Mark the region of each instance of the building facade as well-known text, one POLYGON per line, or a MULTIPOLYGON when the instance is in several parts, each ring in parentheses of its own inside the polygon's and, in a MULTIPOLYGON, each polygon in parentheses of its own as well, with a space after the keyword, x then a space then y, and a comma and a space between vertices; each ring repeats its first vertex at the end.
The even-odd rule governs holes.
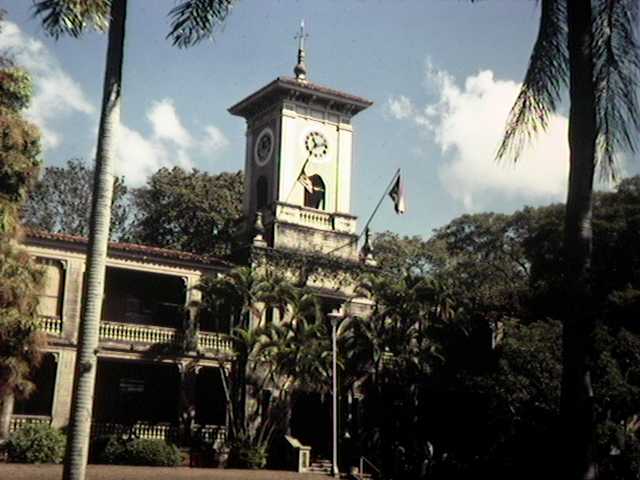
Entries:
MULTIPOLYGON (((194 341, 188 342, 191 305, 198 300, 199 292, 193 288, 204 275, 215 275, 231 266, 223 261, 177 251, 123 243, 111 243, 108 254, 104 302, 100 329, 99 360, 94 405, 94 435, 117 432, 127 429, 142 437, 175 439, 185 434, 180 428, 192 428, 207 437, 224 435, 226 424, 225 401, 218 368, 230 368, 234 353, 230 335, 214 330, 225 330, 223 325, 203 325, 194 341)), ((47 422, 60 429, 68 424, 81 309, 86 256, 86 239, 70 235, 30 232, 25 241, 27 249, 45 269, 46 279, 39 305, 42 325, 48 336, 48 346, 43 364, 36 374, 37 393, 28 400, 15 403, 13 429, 26 422, 47 422)))
MULTIPOLYGON (((328 311, 341 307, 343 315, 366 312, 369 303, 356 295, 356 275, 363 266, 357 251, 358 238, 356 219, 351 213, 353 117, 371 105, 371 101, 309 82, 301 44, 294 78, 279 77, 231 107, 228 112, 246 119, 244 222, 238 228, 234 263, 209 257, 133 244, 111 243, 108 254, 105 292, 100 333, 99 358, 94 405, 94 435, 129 430, 142 437, 174 439, 196 433, 207 439, 223 440, 228 425, 225 398, 219 369, 230 369, 234 360, 233 344, 229 335, 229 319, 218 319, 192 335, 192 307, 200 293, 193 288, 203 276, 219 274, 239 264, 258 269, 273 269, 299 283, 315 289, 328 311)), ((42 327, 50 337, 45 362, 37 374, 38 392, 30 400, 16 403, 12 427, 28 421, 50 422, 54 427, 64 427, 68 422, 83 291, 83 280, 86 258, 86 239, 67 235, 31 232, 25 241, 27 249, 46 268, 47 280, 40 301, 42 327)), ((324 400, 312 396, 300 409, 309 424, 309 412, 317 412, 324 400)), ((254 325, 266 319, 252 318, 254 325)))

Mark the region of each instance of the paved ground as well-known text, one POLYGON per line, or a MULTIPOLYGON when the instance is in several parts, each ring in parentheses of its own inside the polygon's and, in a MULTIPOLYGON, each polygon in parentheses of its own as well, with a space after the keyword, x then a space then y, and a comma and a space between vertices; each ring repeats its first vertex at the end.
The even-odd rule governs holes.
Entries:
MULTIPOLYGON (((174 468, 152 467, 114 466, 108 465, 88 465, 88 480, 225 480, 321 480, 329 477, 313 474, 300 474, 291 472, 267 470, 237 470, 178 467, 174 468)), ((0 480, 60 480, 62 476, 62 465, 29 465, 0 463, 0 480)))

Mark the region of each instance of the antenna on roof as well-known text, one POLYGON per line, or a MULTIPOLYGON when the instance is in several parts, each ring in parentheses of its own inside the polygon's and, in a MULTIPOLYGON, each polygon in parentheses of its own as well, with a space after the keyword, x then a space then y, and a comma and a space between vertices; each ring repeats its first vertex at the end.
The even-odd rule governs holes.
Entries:
POLYGON ((302 81, 306 81, 307 77, 307 69, 304 60, 305 56, 304 45, 304 39, 309 36, 304 30, 304 20, 301 20, 299 32, 295 35, 294 39, 298 39, 298 50, 297 63, 294 68, 294 73, 297 80, 302 81))

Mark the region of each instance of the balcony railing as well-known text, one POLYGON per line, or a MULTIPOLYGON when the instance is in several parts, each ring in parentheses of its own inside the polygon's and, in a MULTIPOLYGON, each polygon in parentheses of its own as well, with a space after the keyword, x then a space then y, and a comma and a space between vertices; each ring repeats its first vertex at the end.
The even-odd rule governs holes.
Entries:
MULTIPOLYGON (((114 435, 131 435, 136 438, 155 439, 175 442, 178 436, 178 428, 175 424, 163 423, 136 422, 134 425, 127 425, 115 423, 108 423, 92 422, 91 437, 114 435)), ((192 432, 193 435, 199 435, 204 441, 218 445, 224 445, 227 438, 227 434, 226 427, 215 425, 193 425, 192 432)))
POLYGON ((31 415, 12 415, 10 423, 10 432, 13 432, 19 429, 28 424, 44 424, 49 425, 51 422, 51 416, 31 415))
POLYGON ((234 352, 232 339, 228 336, 216 333, 199 331, 198 336, 198 343, 199 349, 206 351, 210 350, 230 353, 234 352))
POLYGON ((62 319, 58 316, 53 316, 39 315, 38 320, 40 325, 40 329, 47 333, 52 335, 59 336, 62 334, 62 319))
MULTIPOLYGON (((99 333, 101 340, 119 341, 133 343, 162 344, 168 344, 177 346, 181 346, 184 338, 183 333, 175 329, 164 327, 145 325, 130 324, 117 322, 111 322, 101 321, 99 333)), ((233 343, 230 337, 226 335, 212 332, 198 332, 198 349, 202 351, 211 351, 229 354, 234 354, 233 343)))
POLYGON ((276 206, 275 216, 278 220, 300 225, 306 225, 317 229, 352 234, 356 232, 356 222, 355 217, 339 213, 331 213, 319 210, 278 202, 276 206))

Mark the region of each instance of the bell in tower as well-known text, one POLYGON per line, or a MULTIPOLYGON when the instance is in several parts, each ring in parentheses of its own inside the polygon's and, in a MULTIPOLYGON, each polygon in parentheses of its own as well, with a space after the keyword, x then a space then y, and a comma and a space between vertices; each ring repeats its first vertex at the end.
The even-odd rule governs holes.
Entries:
POLYGON ((350 94, 315 84, 309 80, 305 58, 304 41, 307 36, 303 24, 297 37, 299 41, 297 63, 294 68, 295 77, 279 77, 230 108, 229 113, 245 118, 247 123, 245 165, 245 194, 243 208, 248 226, 255 223, 256 213, 261 212, 264 239, 270 248, 329 254, 353 260, 357 260, 356 241, 356 217, 350 214, 353 128, 351 121, 356 114, 372 105, 370 101, 350 94))

